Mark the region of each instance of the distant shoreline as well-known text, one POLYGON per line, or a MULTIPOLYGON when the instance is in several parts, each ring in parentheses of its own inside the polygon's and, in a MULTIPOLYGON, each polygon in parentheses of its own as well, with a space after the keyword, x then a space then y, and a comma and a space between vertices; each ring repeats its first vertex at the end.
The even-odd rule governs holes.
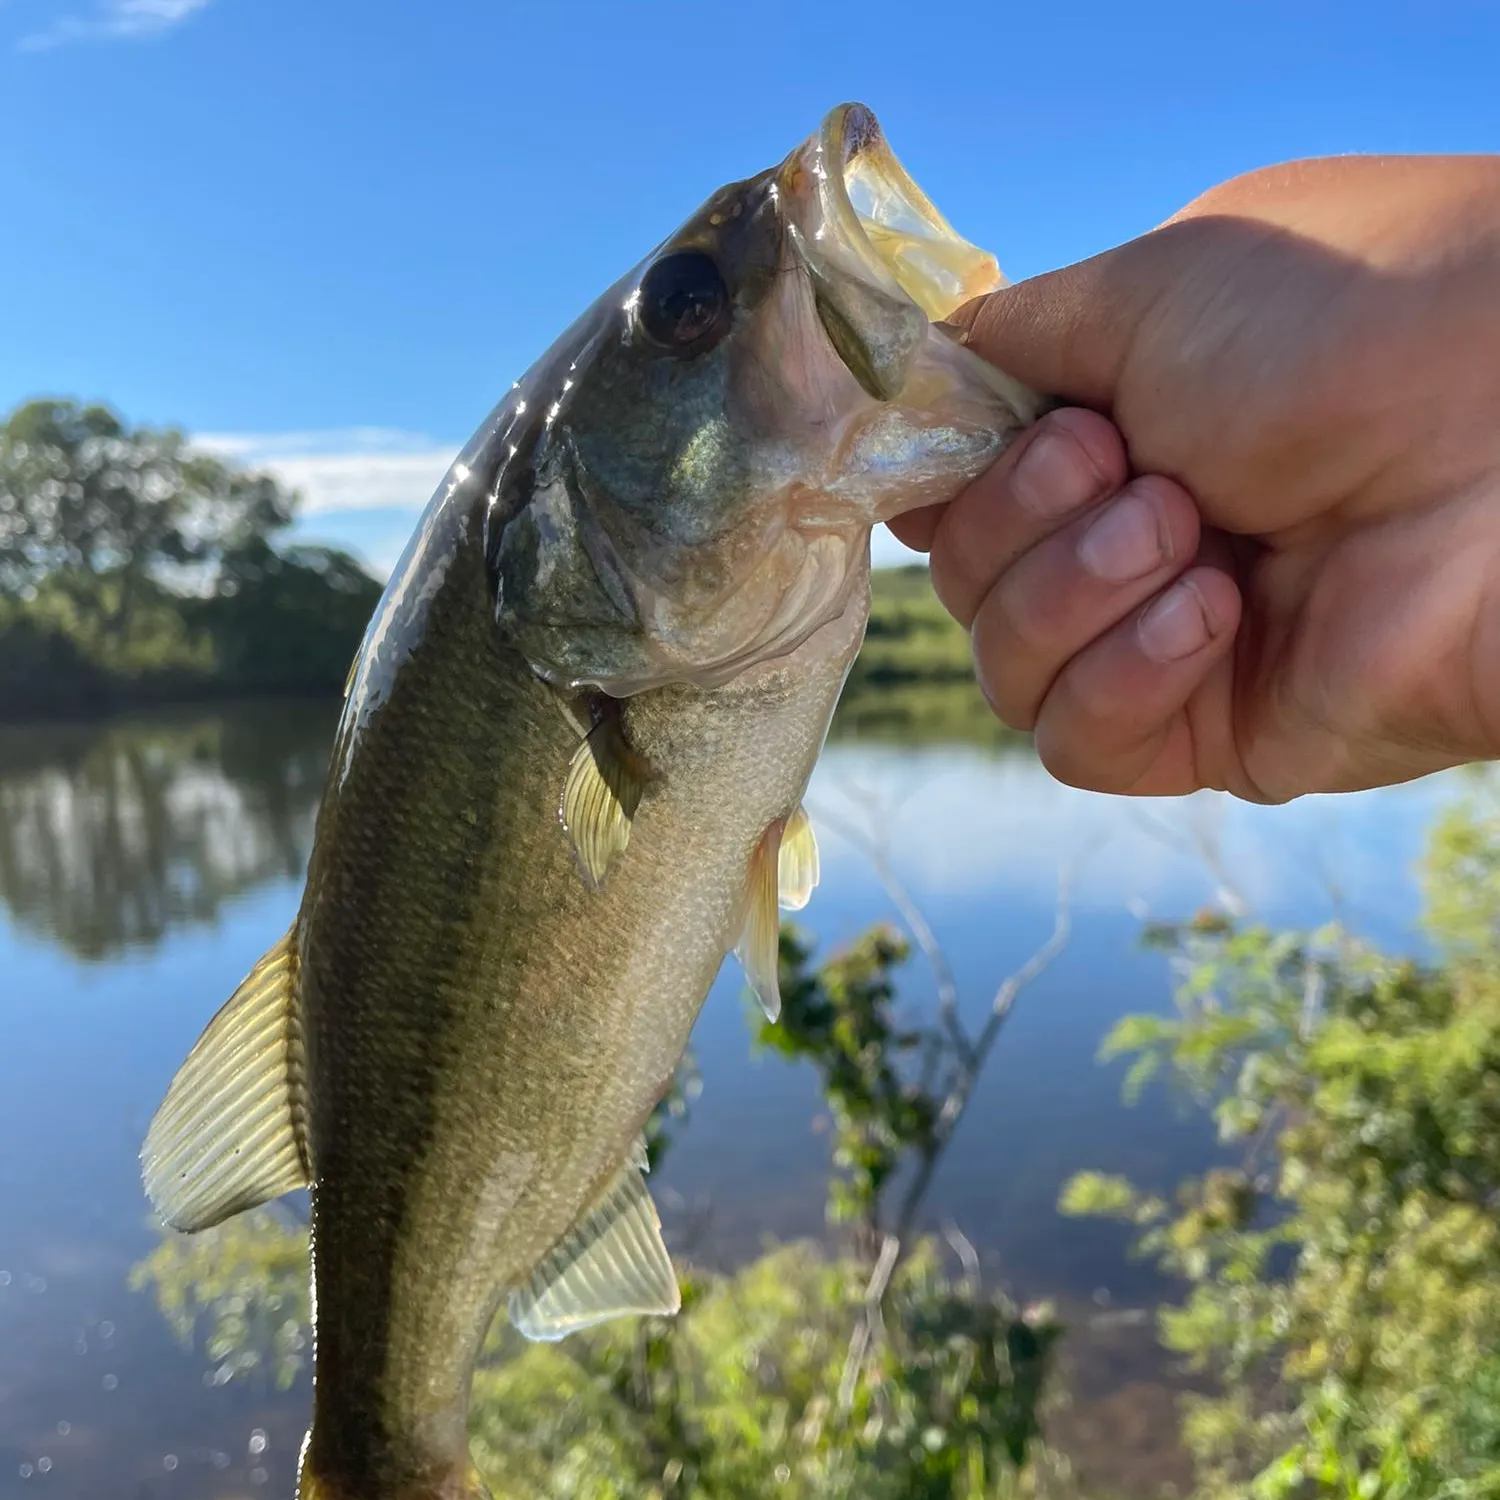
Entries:
POLYGON ((10 704, 0 702, 0 731, 70 727, 107 726, 138 717, 218 709, 227 706, 273 705, 280 703, 303 705, 327 704, 336 712, 341 702, 341 693, 324 685, 293 684, 282 686, 271 684, 248 688, 230 683, 207 681, 184 691, 121 697, 85 703, 67 703, 45 713, 14 715, 8 711, 10 704))
MULTIPOLYGON (((146 643, 118 644, 89 635, 50 601, 0 600, 0 726, 102 723, 145 712, 280 699, 337 704, 380 586, 333 588, 305 576, 295 579, 300 592, 254 601, 180 599, 160 591, 138 610, 137 636, 146 643)), ((966 634, 937 604, 923 565, 874 571, 870 625, 835 716, 833 736, 907 740, 950 740, 993 745, 1026 741, 994 718, 975 684, 966 634)))

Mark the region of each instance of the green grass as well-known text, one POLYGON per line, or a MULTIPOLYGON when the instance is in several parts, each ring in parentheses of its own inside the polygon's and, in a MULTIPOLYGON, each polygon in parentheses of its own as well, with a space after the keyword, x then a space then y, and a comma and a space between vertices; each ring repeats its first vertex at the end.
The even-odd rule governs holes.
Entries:
POLYGON ((993 714, 976 685, 967 633, 939 604, 923 564, 877 570, 872 573, 870 621, 863 648, 852 670, 834 723, 835 736, 908 741, 959 742, 993 745, 1024 743, 1027 737, 1005 727, 993 714))

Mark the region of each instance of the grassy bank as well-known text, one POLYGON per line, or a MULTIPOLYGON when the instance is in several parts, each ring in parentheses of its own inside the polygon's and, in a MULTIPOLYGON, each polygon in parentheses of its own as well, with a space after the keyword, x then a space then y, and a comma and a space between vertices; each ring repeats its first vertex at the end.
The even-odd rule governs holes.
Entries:
POLYGON ((976 685, 967 634, 936 600, 924 565, 876 570, 872 575, 870 621, 865 643, 850 675, 834 724, 835 735, 904 741, 961 741, 984 745, 1023 743, 1026 737, 1006 728, 995 718, 976 685))
MULTIPOLYGON (((351 557, 334 549, 285 544, 300 499, 270 475, 243 471, 191 446, 181 431, 133 425, 108 406, 47 397, 23 403, 0 420, 0 722, 100 717, 131 709, 242 696, 339 693, 381 588, 351 557)), ((966 637, 934 599, 923 565, 876 573, 869 632, 840 708, 835 732, 872 737, 1000 742, 1009 737, 986 708, 973 683, 966 637)))

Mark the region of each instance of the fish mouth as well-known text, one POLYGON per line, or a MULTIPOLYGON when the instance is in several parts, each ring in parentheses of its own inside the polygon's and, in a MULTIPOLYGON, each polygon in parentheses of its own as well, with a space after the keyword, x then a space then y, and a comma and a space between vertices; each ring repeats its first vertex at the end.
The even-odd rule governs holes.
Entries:
POLYGON ((911 177, 890 148, 871 109, 852 102, 829 111, 818 131, 784 162, 779 185, 787 210, 791 236, 810 278, 818 315, 832 344, 861 387, 878 401, 892 401, 900 394, 933 328, 970 300, 1005 284, 995 259, 960 236, 911 177))
POLYGON ((878 281, 892 281, 934 322, 943 321, 964 304, 1006 284, 995 257, 973 245, 958 234, 906 170, 892 150, 872 110, 861 103, 847 103, 828 113, 816 137, 823 173, 820 182, 826 220, 878 281))

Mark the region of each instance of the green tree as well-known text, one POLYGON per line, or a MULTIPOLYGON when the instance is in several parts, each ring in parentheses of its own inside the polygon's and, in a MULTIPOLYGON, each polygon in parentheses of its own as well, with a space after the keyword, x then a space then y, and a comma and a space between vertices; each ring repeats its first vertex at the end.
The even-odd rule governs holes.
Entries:
POLYGON ((126 704, 271 690, 335 692, 342 683, 381 588, 352 558, 331 548, 278 545, 298 500, 267 475, 241 471, 191 447, 179 431, 130 426, 108 407, 38 399, 18 407, 0 425, 0 715, 13 719, 96 712, 126 704))
POLYGON ((171 570, 192 569, 215 572, 240 551, 272 535, 291 521, 295 500, 268 476, 235 471, 207 454, 193 450, 179 431, 129 426, 108 407, 61 400, 34 400, 15 409, 0 426, 0 584, 13 592, 35 587, 48 577, 112 577, 119 584, 112 594, 117 627, 126 632, 144 581, 171 570))
POLYGON ((1217 1378, 1221 1393, 1187 1400, 1183 1432, 1198 1464, 1200 1493, 1215 1500, 1479 1500, 1500 1495, 1500 877, 1500 817, 1487 790, 1436 825, 1426 866, 1429 924, 1437 956, 1427 963, 1386 956, 1335 929, 1279 934, 1211 914, 1151 933, 1184 970, 1176 1016, 1132 1016, 1115 1028, 1104 1054, 1134 1056, 1131 1089, 1159 1070, 1212 1110, 1221 1139, 1239 1160, 1182 1185, 1174 1205, 1112 1177, 1083 1173, 1065 1189, 1064 1211, 1111 1216, 1138 1227, 1140 1249, 1188 1283, 1186 1302, 1159 1315, 1162 1342, 1217 1378))

